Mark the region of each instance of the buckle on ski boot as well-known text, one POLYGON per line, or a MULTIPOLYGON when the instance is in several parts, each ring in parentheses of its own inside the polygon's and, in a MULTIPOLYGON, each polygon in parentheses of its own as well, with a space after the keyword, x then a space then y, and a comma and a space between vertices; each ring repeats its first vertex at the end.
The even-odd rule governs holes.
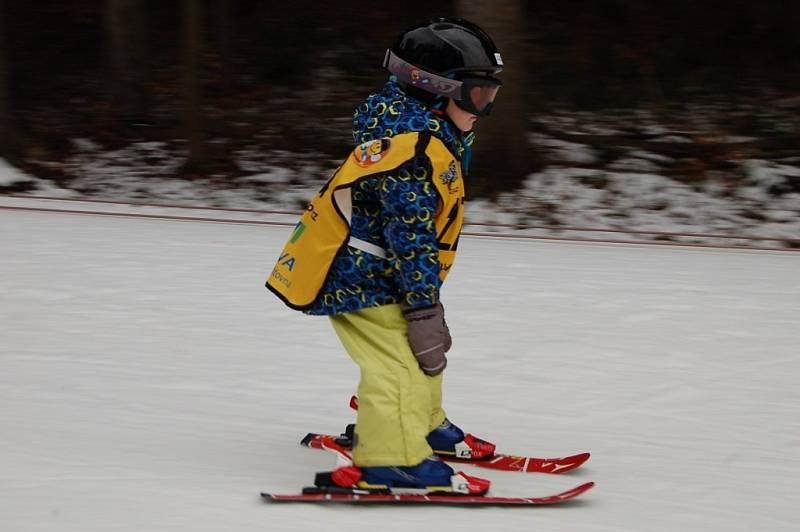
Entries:
POLYGON ((453 492, 456 493, 466 495, 483 495, 487 493, 490 487, 491 481, 487 479, 484 479, 467 475, 460 471, 451 477, 451 487, 453 492))
POLYGON ((494 454, 496 449, 496 445, 490 442, 478 438, 471 434, 467 434, 462 441, 455 444, 455 458, 471 460, 483 460, 490 459, 494 454))

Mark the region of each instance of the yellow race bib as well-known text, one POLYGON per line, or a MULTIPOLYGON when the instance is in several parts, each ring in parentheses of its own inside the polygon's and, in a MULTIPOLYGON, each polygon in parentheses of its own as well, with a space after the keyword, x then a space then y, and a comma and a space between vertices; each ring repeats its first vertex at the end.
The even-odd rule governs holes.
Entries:
POLYGON ((310 202, 283 249, 265 285, 291 308, 302 310, 311 306, 322 288, 339 250, 349 243, 352 208, 351 188, 358 180, 382 173, 389 173, 405 164, 419 152, 424 152, 431 162, 433 170, 432 177, 440 200, 435 219, 439 249, 440 279, 444 280, 454 261, 463 219, 464 185, 460 165, 442 142, 429 134, 412 132, 366 142, 358 146, 310 202))

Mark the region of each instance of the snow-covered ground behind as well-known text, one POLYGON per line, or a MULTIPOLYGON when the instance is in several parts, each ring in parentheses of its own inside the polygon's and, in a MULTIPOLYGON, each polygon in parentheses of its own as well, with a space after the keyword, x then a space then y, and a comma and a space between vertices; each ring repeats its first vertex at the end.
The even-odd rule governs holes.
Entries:
POLYGON ((593 479, 598 485, 577 502, 554 508, 480 508, 309 506, 264 504, 259 491, 294 492, 332 464, 332 456, 297 445, 306 431, 338 431, 354 418, 346 405, 359 376, 326 321, 290 311, 262 287, 289 228, 105 217, 1 210, 0 221, 0 522, 4 531, 187 531, 424 530, 713 531, 794 531, 800 518, 800 331, 800 255, 789 253, 575 244, 465 237, 443 294, 454 342, 446 379, 445 406, 454 422, 510 451, 549 455, 591 450, 593 457, 584 469, 565 476, 523 475, 465 468, 470 473, 493 478, 495 494, 545 495, 593 479))
MULTIPOLYGON (((527 232, 538 236, 614 238, 626 239, 618 233, 588 233, 569 229, 582 228, 648 232, 635 235, 640 240, 668 240, 685 243, 786 247, 791 239, 795 248, 800 247, 800 158, 745 148, 757 138, 718 137, 708 110, 689 114, 696 121, 676 131, 676 124, 662 124, 652 116, 561 113, 536 118, 553 134, 538 132, 527 135, 530 147, 544 163, 544 169, 526 176, 516 190, 500 193, 493 202, 483 199, 466 203, 468 222, 517 224, 554 227, 527 232), (704 143, 710 140, 728 148, 714 163, 727 167, 723 172, 702 159, 704 143), (755 241, 664 235, 658 232, 735 235, 780 239, 755 241), (679 159, 648 149, 690 145, 696 148, 679 159), (636 128, 651 141, 638 143, 622 133, 621 127, 636 128), (606 144, 591 140, 594 135, 606 135, 606 144), (555 138, 556 134, 568 134, 573 142, 555 138), (601 155, 602 148, 615 153, 601 155)), ((169 203, 269 210, 301 210, 347 153, 331 160, 318 153, 269 150, 258 144, 242 147, 234 152, 232 174, 192 180, 175 178, 186 155, 163 142, 134 142, 121 148, 107 149, 90 139, 73 139, 71 154, 61 161, 30 161, 32 169, 53 170, 63 177, 60 188, 50 181, 22 173, 0 159, 0 191, 15 191, 33 195, 169 203)), ((782 125, 778 117, 763 117, 777 128, 782 125)), ((725 113, 712 114, 718 121, 725 113)))

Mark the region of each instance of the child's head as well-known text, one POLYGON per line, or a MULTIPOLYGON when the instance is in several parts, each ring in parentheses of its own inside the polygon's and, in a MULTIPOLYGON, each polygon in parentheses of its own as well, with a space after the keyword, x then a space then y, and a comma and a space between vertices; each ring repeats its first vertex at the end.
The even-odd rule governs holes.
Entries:
POLYGON ((456 18, 441 18, 408 29, 400 35, 395 43, 386 53, 383 65, 396 77, 407 94, 445 112, 462 131, 470 131, 477 117, 489 114, 501 82, 492 76, 504 68, 501 57, 490 37, 476 25, 465 20, 456 18))

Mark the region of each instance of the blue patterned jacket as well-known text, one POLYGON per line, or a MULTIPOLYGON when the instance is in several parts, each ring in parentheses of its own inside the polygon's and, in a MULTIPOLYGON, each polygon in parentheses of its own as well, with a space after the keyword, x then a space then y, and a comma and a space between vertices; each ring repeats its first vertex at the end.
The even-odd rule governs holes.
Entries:
MULTIPOLYGON (((390 174, 384 173, 360 181, 352 188, 353 212, 351 220, 351 236, 386 249, 386 259, 345 245, 337 255, 324 285, 313 305, 305 312, 316 315, 330 315, 399 302, 416 308, 433 304, 439 299, 440 286, 438 252, 434 222, 438 199, 431 177, 432 169, 428 158, 421 154, 390 174)), ((473 134, 463 136, 453 124, 432 112, 416 99, 407 97, 394 81, 390 79, 379 93, 371 95, 356 109, 354 116, 354 139, 356 144, 408 132, 428 132, 440 139, 464 166, 468 160, 473 134)))

